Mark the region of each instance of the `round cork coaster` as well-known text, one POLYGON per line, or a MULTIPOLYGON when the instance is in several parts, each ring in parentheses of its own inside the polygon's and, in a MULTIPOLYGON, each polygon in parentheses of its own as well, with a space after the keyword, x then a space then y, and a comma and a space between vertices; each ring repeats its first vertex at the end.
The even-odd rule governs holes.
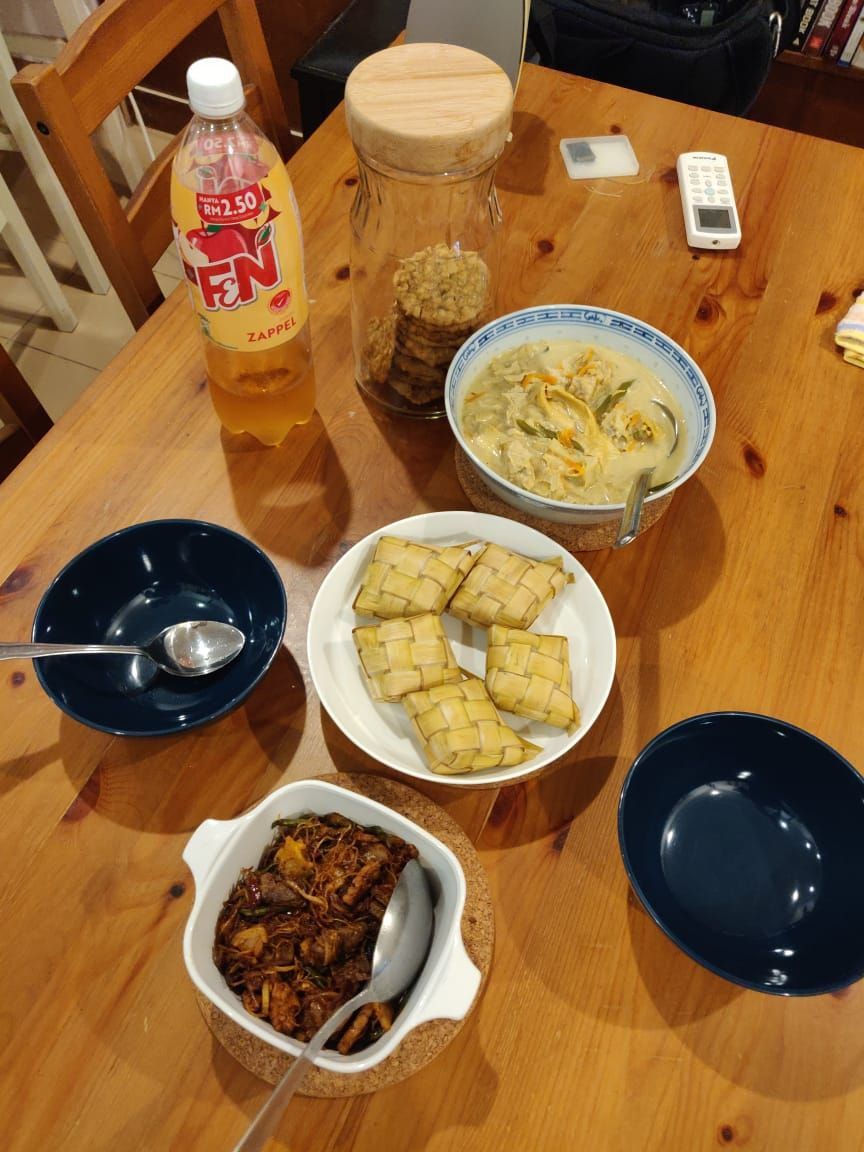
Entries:
MULTIPOLYGON (((542 532, 571 552, 598 550, 612 546, 618 534, 619 520, 611 520, 603 524, 587 525, 562 524, 526 514, 503 501, 493 493, 478 475, 462 448, 457 444, 455 448, 455 460, 457 476, 464 492, 471 503, 477 510, 510 518, 542 532)), ((644 505, 638 534, 640 535, 659 520, 670 504, 674 493, 670 492, 644 505)))
MULTIPOLYGON (((344 1074, 313 1067, 306 1074, 299 1089, 300 1094, 315 1097, 343 1097, 366 1094, 396 1083, 415 1073, 436 1057, 457 1034, 480 997, 490 969, 494 938, 494 914, 486 876, 472 843, 456 822, 434 802, 403 784, 374 775, 334 773, 320 778, 380 802, 418 824, 449 847, 460 861, 466 880, 466 900, 461 923, 463 941, 468 954, 481 973, 481 983, 473 1005, 463 1020, 438 1020, 425 1023, 408 1033, 394 1053, 373 1068, 356 1074, 344 1074)), ((196 991, 198 1005, 207 1024, 216 1039, 243 1067, 268 1083, 275 1084, 293 1063, 293 1058, 252 1036, 227 1017, 205 997, 196 991)))

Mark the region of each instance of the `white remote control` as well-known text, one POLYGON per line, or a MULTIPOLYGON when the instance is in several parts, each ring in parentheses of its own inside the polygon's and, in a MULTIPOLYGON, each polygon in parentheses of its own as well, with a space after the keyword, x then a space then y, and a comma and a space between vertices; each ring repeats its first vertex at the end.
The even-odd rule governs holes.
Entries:
POLYGON ((699 248, 734 249, 741 243, 741 230, 726 156, 704 152, 693 152, 679 155, 677 162, 677 171, 688 245, 699 248))

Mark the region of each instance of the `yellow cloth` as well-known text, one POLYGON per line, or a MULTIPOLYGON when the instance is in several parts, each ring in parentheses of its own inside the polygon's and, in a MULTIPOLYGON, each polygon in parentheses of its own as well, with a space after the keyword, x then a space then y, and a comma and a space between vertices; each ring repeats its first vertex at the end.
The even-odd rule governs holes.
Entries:
POLYGON ((844 349, 844 359, 849 362, 858 366, 864 368, 864 293, 861 293, 857 298, 847 313, 838 324, 835 334, 835 343, 844 349))

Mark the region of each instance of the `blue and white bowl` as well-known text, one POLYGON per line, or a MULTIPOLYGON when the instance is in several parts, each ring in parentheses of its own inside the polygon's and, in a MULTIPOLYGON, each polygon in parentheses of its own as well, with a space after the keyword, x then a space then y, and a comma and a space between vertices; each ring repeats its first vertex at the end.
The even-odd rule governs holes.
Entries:
POLYGON ((456 440, 480 478, 496 497, 525 515, 552 522, 586 526, 620 522, 624 503, 600 505, 565 502, 534 495, 492 471, 473 451, 462 435, 460 420, 463 396, 483 367, 496 356, 523 343, 571 339, 603 346, 637 359, 659 378, 679 402, 684 417, 685 453, 679 475, 646 498, 646 505, 665 498, 694 474, 706 458, 715 433, 716 413, 713 397, 704 375, 686 351, 661 331, 631 316, 609 309, 576 305, 546 305, 521 309, 490 322, 465 341, 451 363, 445 383, 445 403, 447 416, 456 440))

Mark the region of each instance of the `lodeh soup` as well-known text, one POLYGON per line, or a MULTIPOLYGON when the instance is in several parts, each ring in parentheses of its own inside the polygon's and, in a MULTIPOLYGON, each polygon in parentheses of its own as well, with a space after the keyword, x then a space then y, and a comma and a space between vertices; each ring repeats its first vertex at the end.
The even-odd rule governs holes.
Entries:
POLYGON ((567 340, 526 344, 503 352, 483 367, 466 389, 459 416, 462 434, 473 452, 491 469, 513 484, 542 497, 571 503, 604 504, 624 502, 635 475, 644 468, 657 466, 651 483, 658 486, 675 478, 685 454, 686 432, 680 404, 654 373, 633 357, 593 344, 567 340), (675 434, 670 422, 653 400, 662 401, 676 417, 679 428, 679 442, 670 456, 675 434))

